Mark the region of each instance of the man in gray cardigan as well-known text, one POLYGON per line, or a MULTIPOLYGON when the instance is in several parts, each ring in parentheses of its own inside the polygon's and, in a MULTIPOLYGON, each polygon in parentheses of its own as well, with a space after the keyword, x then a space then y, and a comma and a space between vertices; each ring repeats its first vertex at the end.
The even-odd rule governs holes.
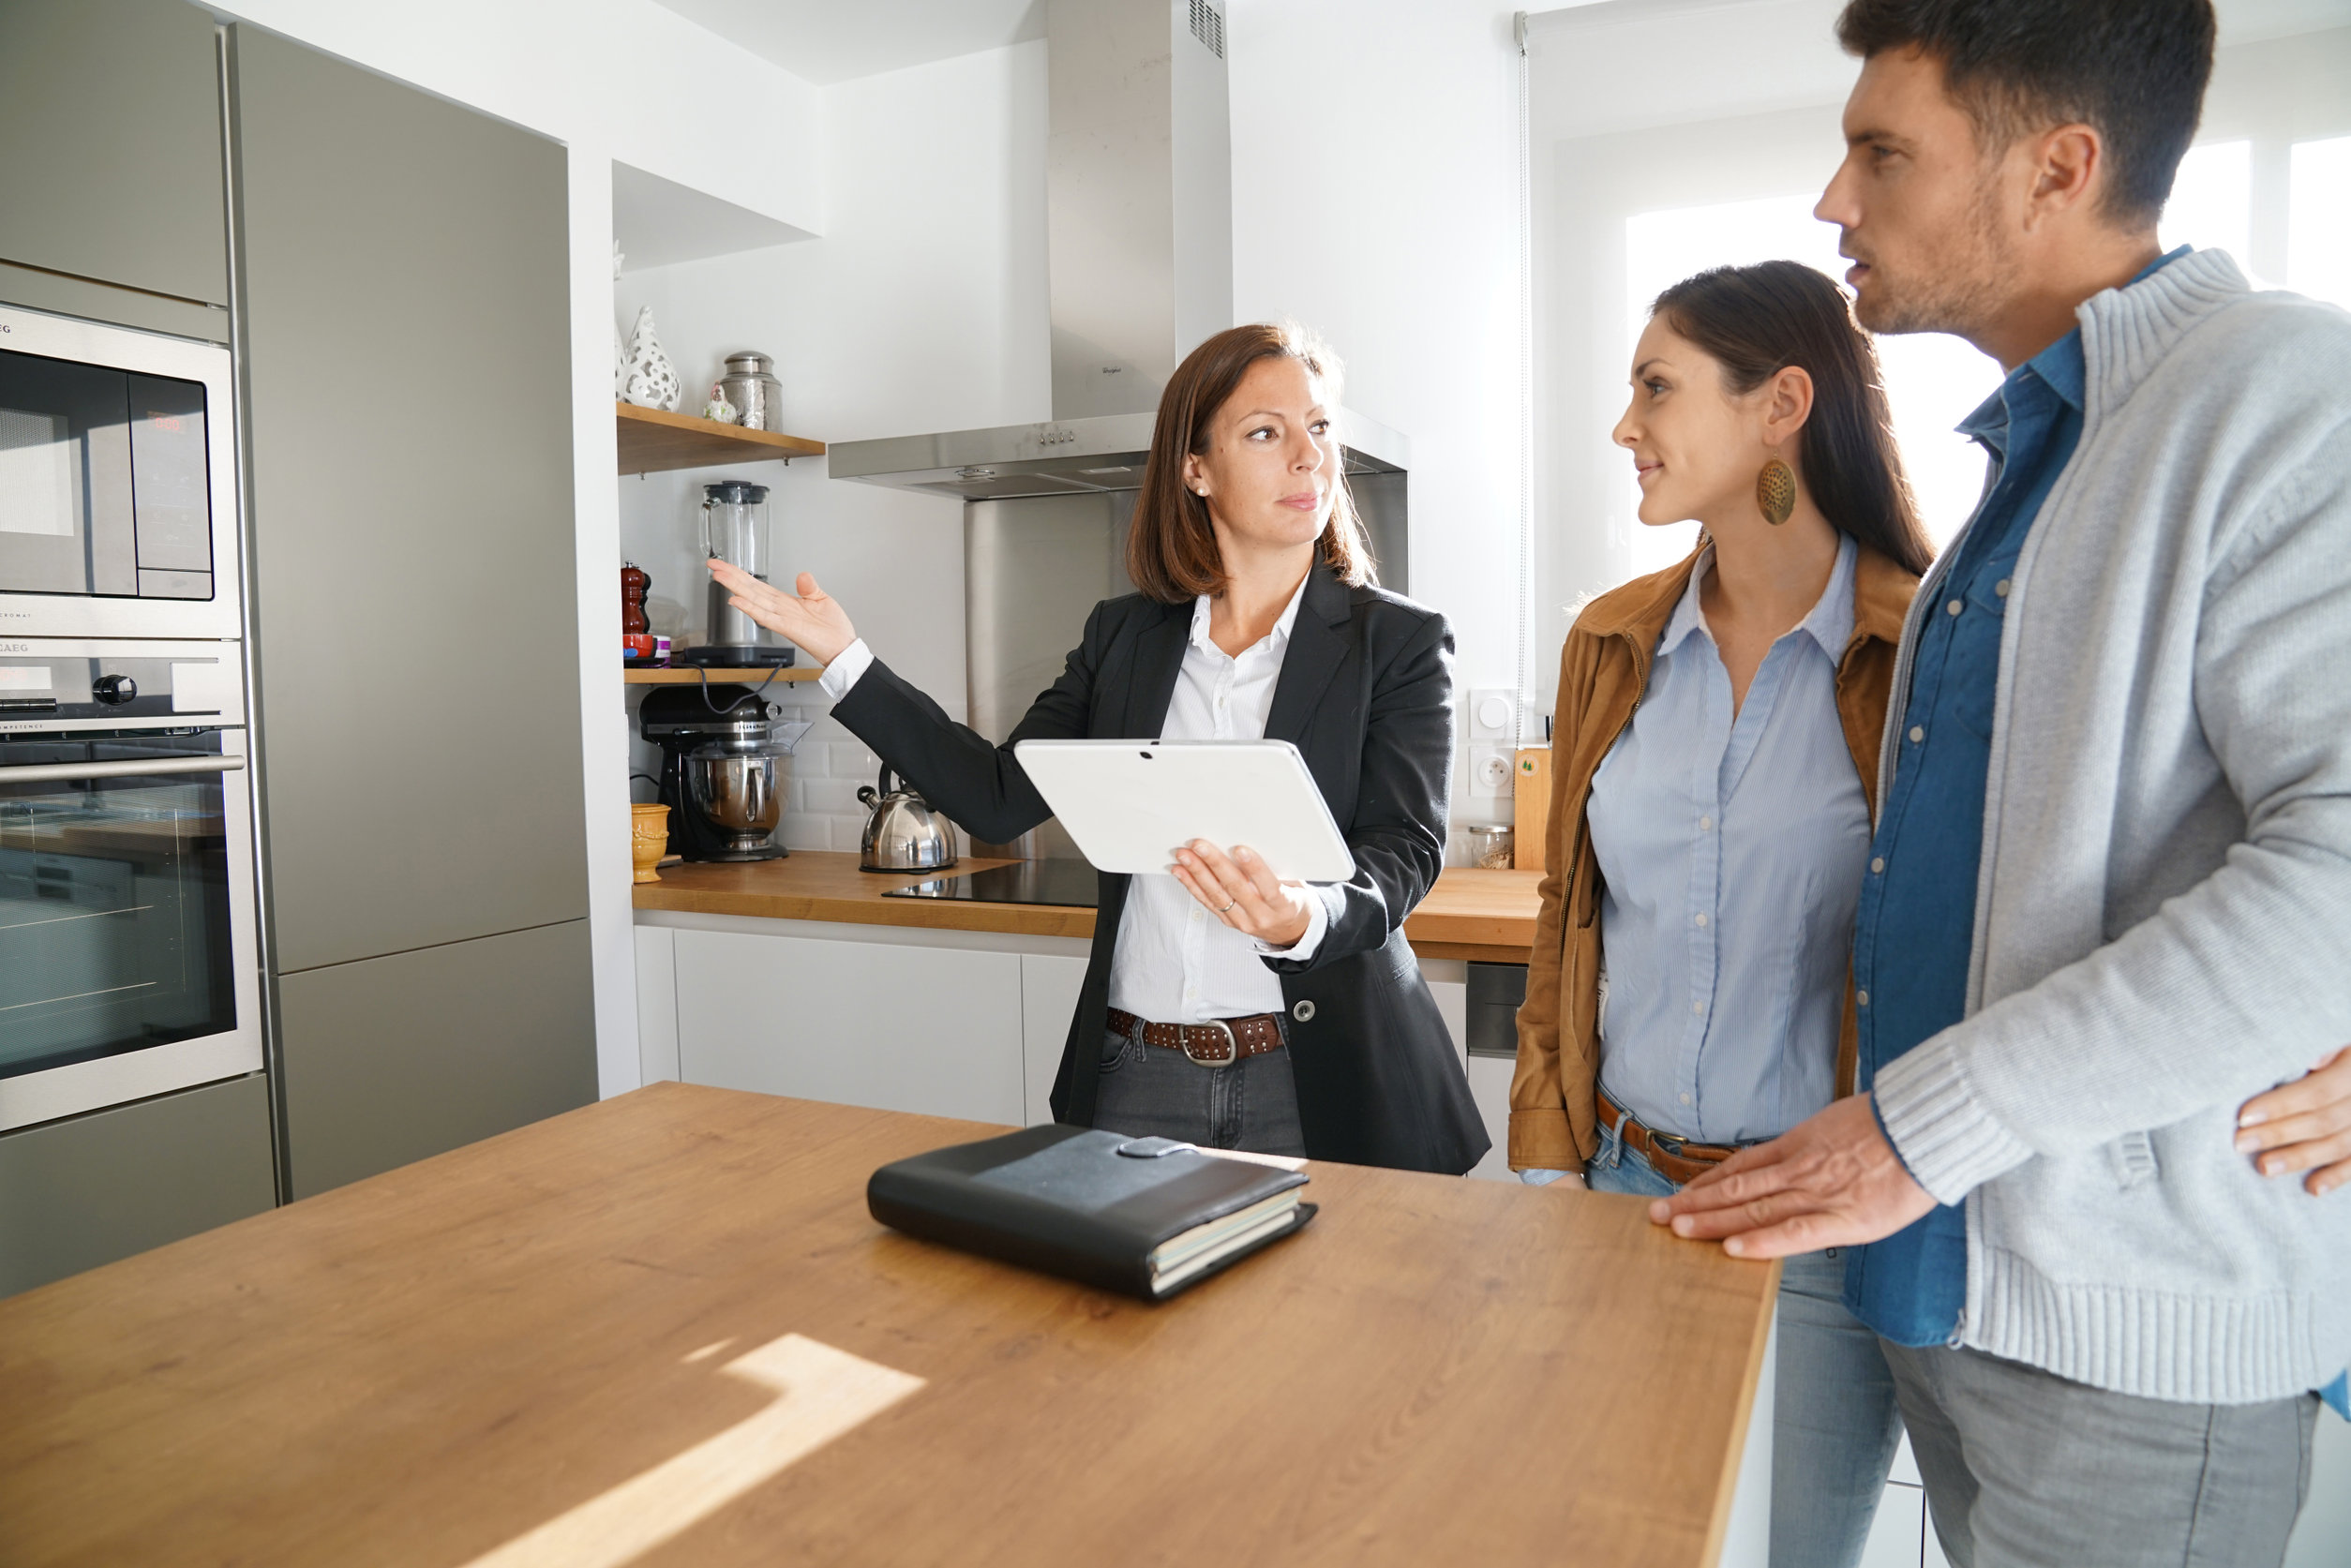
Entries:
POLYGON ((1862 321, 1878 330, 1955 332, 2002 362, 2008 380, 1964 427, 1993 457, 1978 513, 1920 589, 1902 644, 1853 956, 1864 1090, 1655 1205, 1656 1218, 1753 1257, 1849 1245, 1848 1304, 1879 1333, 1945 1550, 1959 1563, 2279 1562, 2306 1488, 2316 1396, 2351 1361, 2351 1203, 2264 1176, 2236 1142, 2246 1098, 2303 1074, 2351 1034, 2351 316, 2287 294, 2254 292, 2223 252, 2159 252, 2155 222, 2198 118, 2215 30, 2207 0, 1851 0, 1838 31, 1865 65, 1844 115, 1849 152, 1818 212, 1841 227, 1862 321))

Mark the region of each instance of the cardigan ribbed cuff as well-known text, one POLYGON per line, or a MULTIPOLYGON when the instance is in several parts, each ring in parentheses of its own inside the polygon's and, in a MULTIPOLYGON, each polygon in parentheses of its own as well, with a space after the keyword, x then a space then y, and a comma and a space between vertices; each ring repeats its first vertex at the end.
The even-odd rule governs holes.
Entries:
POLYGON ((1940 1203, 1955 1204, 1972 1188, 2024 1162, 2034 1152, 1996 1120, 1970 1090, 1951 1048, 1932 1039, 1876 1071, 1872 1093, 1877 1113, 1894 1147, 1913 1178, 1940 1203))

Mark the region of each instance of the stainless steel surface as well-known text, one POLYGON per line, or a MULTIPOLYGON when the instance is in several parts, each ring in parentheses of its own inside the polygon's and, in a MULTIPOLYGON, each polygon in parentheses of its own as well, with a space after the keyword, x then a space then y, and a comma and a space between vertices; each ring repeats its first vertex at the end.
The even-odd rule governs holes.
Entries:
MULTIPOLYGON (((37 1125, 261 1069, 263 1064, 254 881, 254 826, 249 798, 240 787, 222 788, 223 855, 229 885, 228 914, 230 963, 234 1026, 220 1032, 0 1079, 0 1130, 37 1125)), ((222 767, 241 766, 247 753, 246 735, 232 728, 221 733, 222 767)), ((46 769, 25 768, 0 771, 0 785, 28 781, 46 769)))
POLYGON ((0 305, 0 350, 201 383, 204 394, 212 597, 195 600, 0 590, 0 639, 14 635, 235 639, 241 635, 241 546, 235 463, 237 414, 228 350, 213 344, 68 319, 14 306, 0 305))
POLYGON ((0 784, 45 782, 232 771, 246 767, 243 756, 224 756, 209 758, 159 758, 150 761, 114 761, 80 764, 0 766, 0 784))
MULTIPOLYGON (((1156 415, 1146 412, 833 443, 827 452, 831 477, 861 479, 891 487, 953 496, 970 500, 1136 490, 1141 485, 1156 415)), ((1401 474, 1410 465, 1408 440, 1360 413, 1341 408, 1335 420, 1350 485, 1377 475, 1401 474)))
POLYGON ((1054 415, 1060 419, 1151 411, 1180 356, 1205 336, 1232 323, 1231 158, 1226 63, 1213 42, 1191 32, 1188 7, 1164 0, 1048 0, 1045 15, 1048 79, 1047 203, 1054 415))
POLYGON ((268 1210, 276 1200, 269 1098, 263 1075, 250 1075, 0 1137, 0 1297, 268 1210))
POLYGON ((861 786, 857 799, 871 809, 861 844, 861 867, 877 871, 913 871, 941 869, 957 863, 953 827, 911 788, 891 789, 891 774, 886 766, 881 772, 879 786, 861 786))
POLYGON ((748 351, 728 355, 725 363, 726 373, 719 383, 724 396, 737 409, 740 425, 782 434, 781 384, 771 372, 771 356, 748 351))
POLYGON ((186 728, 195 724, 244 725, 246 719, 242 643, 236 641, 0 636, 0 739, 25 734, 186 728), (127 704, 100 700, 97 688, 115 674, 136 682, 138 694, 127 704), (12 709, 7 702, 39 697, 54 700, 55 711, 12 709))
POLYGON ((778 756, 772 752, 711 747, 691 754, 683 759, 684 771, 695 804, 711 822, 733 836, 728 848, 738 853, 765 849, 782 815, 784 791, 779 777, 778 756))

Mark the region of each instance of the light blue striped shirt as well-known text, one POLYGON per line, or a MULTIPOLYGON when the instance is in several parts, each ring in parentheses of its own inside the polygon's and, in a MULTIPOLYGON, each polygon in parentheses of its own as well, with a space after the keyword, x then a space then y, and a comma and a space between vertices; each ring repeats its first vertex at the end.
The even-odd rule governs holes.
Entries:
POLYGON ((1706 624, 1699 594, 1714 555, 1705 553, 1663 635, 1643 698, 1595 776, 1587 815, 1604 883, 1600 913, 1606 987, 1602 1009, 1601 1080, 1611 1098, 1651 1127, 1709 1143, 1772 1138, 1831 1103, 1853 921, 1870 841, 1869 812, 1835 704, 1835 672, 1854 630, 1856 544, 1846 536, 1823 595, 1802 623, 1773 643, 1734 718, 1730 679, 1706 624))

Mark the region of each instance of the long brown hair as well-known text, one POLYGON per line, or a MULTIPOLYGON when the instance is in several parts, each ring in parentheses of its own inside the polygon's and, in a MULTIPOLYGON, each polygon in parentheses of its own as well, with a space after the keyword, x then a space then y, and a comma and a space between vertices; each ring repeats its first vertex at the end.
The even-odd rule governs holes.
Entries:
POLYGON ((1849 298, 1823 274, 1792 261, 1771 261, 1749 266, 1713 268, 1674 285, 1659 295, 1652 310, 1679 335, 1719 362, 1728 390, 1745 396, 1785 367, 1802 367, 1814 381, 1814 408, 1797 439, 1802 481, 1827 522, 1922 576, 1934 559, 1892 428, 1891 414, 1872 338, 1852 317, 1849 298))
MULTIPOLYGON (((1280 356, 1293 357, 1323 386, 1331 405, 1338 401, 1343 370, 1329 346, 1295 321, 1241 325, 1213 335, 1188 354, 1165 386, 1128 543, 1127 575, 1146 596, 1177 605, 1222 590, 1228 579, 1205 500, 1183 483, 1184 459, 1208 452, 1212 423, 1253 364, 1280 356)), ((1341 468, 1331 474, 1331 516, 1319 541, 1318 559, 1351 587, 1376 581, 1373 561, 1341 468)))

